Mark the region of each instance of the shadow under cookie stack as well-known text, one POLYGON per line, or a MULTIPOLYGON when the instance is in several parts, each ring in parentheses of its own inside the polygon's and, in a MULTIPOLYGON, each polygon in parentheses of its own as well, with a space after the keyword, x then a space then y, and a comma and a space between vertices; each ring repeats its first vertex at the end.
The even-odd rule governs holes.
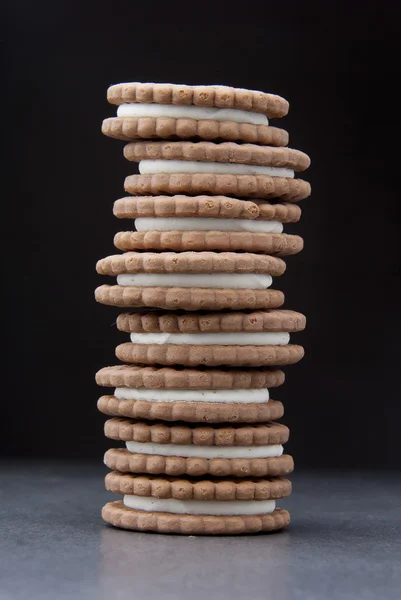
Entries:
POLYGON ((118 316, 117 326, 128 340, 117 347, 116 354, 122 364, 101 369, 96 375, 98 385, 115 389, 98 400, 99 410, 111 417, 105 424, 105 436, 126 445, 106 451, 105 464, 113 470, 106 476, 106 487, 124 499, 105 504, 101 515, 106 522, 125 529, 192 534, 235 534, 277 530, 289 525, 289 512, 275 504, 292 492, 287 476, 293 469, 293 458, 282 451, 290 430, 278 421, 284 413, 278 390, 285 380, 281 366, 298 362, 304 355, 303 348, 290 342, 290 335, 305 328, 305 316, 283 308, 284 293, 270 287, 274 278, 282 276, 287 265, 282 258, 302 251, 303 239, 282 232, 284 224, 298 221, 302 212, 296 203, 310 195, 310 184, 293 175, 308 168, 310 161, 305 153, 288 148, 288 132, 268 125, 268 119, 286 116, 289 104, 277 95, 228 87, 130 83, 110 86, 107 100, 118 106, 117 117, 104 120, 102 133, 125 142, 124 157, 139 164, 139 173, 125 178, 125 191, 131 194, 114 203, 114 216, 135 221, 135 230, 117 233, 114 244, 121 253, 99 260, 96 271, 102 275, 117 277, 117 281, 96 289, 96 301, 127 310, 118 316))

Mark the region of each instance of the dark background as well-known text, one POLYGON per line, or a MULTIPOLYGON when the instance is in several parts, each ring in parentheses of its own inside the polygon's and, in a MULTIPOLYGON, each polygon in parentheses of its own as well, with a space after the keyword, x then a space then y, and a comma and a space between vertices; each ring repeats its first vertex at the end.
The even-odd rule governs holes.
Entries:
POLYGON ((96 369, 115 362, 114 347, 126 337, 113 326, 119 310, 95 304, 92 291, 104 281, 94 271, 95 260, 113 252, 112 237, 122 227, 130 227, 112 216, 112 202, 123 195, 123 179, 134 167, 122 158, 122 143, 101 136, 101 119, 115 114, 115 108, 106 102, 106 87, 121 81, 152 81, 203 84, 219 83, 277 93, 291 101, 290 115, 278 124, 290 132, 290 145, 311 154, 312 166, 305 177, 312 183, 313 195, 302 203, 302 222, 286 228, 305 237, 305 252, 289 259, 287 273, 275 284, 286 293, 286 307, 304 312, 308 318, 307 331, 294 337, 307 347, 304 361, 286 370, 288 382, 273 395, 286 403, 285 421, 293 432, 287 449, 295 455, 297 466, 364 467, 401 467, 400 426, 400 330, 399 145, 396 123, 400 110, 399 3, 350 3, 342 8, 329 3, 237 4, 156 3, 10 2, 3 3, 5 48, 2 125, 7 161, 3 180, 9 183, 2 197, 3 334, 3 409, 0 438, 4 456, 100 458, 109 444, 102 434, 103 415, 96 412, 97 388, 93 380, 96 369))

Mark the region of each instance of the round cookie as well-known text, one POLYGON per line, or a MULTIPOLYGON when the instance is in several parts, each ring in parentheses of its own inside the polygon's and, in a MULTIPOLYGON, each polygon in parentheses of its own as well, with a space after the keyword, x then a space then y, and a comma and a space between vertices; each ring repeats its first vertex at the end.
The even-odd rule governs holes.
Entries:
POLYGON ((186 117, 177 118, 166 115, 157 117, 147 116, 134 116, 113 117, 105 119, 102 124, 102 133, 111 138, 127 141, 138 139, 197 139, 217 141, 238 141, 257 144, 276 146, 287 146, 289 137, 287 132, 282 129, 263 124, 243 123, 228 120, 220 121, 209 119, 190 118, 186 117))
POLYGON ((244 332, 282 331, 287 332, 302 331, 306 325, 306 318, 303 314, 287 309, 276 310, 232 312, 193 313, 187 314, 183 312, 166 312, 154 310, 148 312, 138 311, 131 313, 123 313, 118 316, 116 324, 119 330, 129 333, 133 332, 154 333, 160 332, 171 333, 193 333, 244 332))
POLYGON ((170 499, 186 501, 197 500, 207 502, 219 501, 224 502, 253 502, 278 499, 289 496, 291 492, 291 481, 280 477, 274 478, 263 478, 239 479, 235 478, 211 477, 207 479, 191 477, 180 478, 172 476, 155 476, 147 474, 139 475, 114 471, 105 476, 106 489, 114 493, 133 495, 158 499, 170 499))
POLYGON ((112 285, 101 285, 95 291, 95 300, 102 304, 124 308, 147 308, 151 307, 169 310, 180 309, 190 311, 207 310, 267 309, 280 307, 284 302, 284 294, 280 291, 271 289, 265 290, 247 290, 169 287, 147 287, 112 285))
POLYGON ((298 171, 305 171, 310 165, 310 158, 304 153, 294 149, 283 147, 260 146, 253 144, 239 144, 232 142, 225 142, 218 144, 206 141, 194 142, 178 141, 174 142, 154 141, 137 141, 124 145, 124 155, 127 160, 138 162, 146 160, 157 161, 171 161, 198 162, 200 168, 203 162, 210 163, 240 164, 280 168, 298 171))
POLYGON ((297 202, 307 198, 311 193, 311 187, 309 183, 301 179, 264 175, 246 175, 199 173, 158 173, 156 174, 147 174, 133 175, 126 177, 124 185, 125 191, 137 196, 148 195, 161 195, 166 194, 171 195, 184 194, 196 196, 202 194, 234 196, 238 198, 279 199, 280 201, 297 202))
POLYGON ((117 321, 117 328, 131 334, 131 342, 123 343, 116 348, 116 355, 122 362, 145 364, 196 366, 201 365, 209 367, 222 366, 249 366, 253 367, 292 364, 299 361, 305 355, 302 346, 289 344, 289 333, 304 329, 306 320, 304 316, 293 311, 257 311, 250 313, 231 313, 176 315, 171 313, 137 313, 120 315, 117 321))
POLYGON ((296 204, 287 203, 281 204, 271 204, 267 201, 259 199, 251 200, 244 200, 223 196, 196 196, 176 195, 174 196, 129 196, 115 201, 113 209, 114 216, 121 219, 154 218, 188 218, 192 217, 230 219, 271 220, 278 221, 282 223, 293 223, 299 221, 301 214, 301 208, 296 204))
POLYGON ((283 406, 281 402, 269 399, 269 388, 280 386, 284 381, 284 374, 281 370, 264 368, 256 369, 205 369, 175 368, 125 365, 102 368, 95 377, 99 386, 116 388, 113 395, 102 396, 98 402, 98 409, 109 416, 121 416, 138 419, 170 421, 183 421, 193 423, 256 423, 280 419, 283 414, 283 406))
POLYGON ((281 256, 297 254, 303 249, 303 240, 300 236, 277 233, 264 233, 224 231, 215 230, 203 231, 190 230, 186 231, 175 230, 167 231, 152 230, 143 232, 126 231, 117 233, 114 238, 114 244, 119 250, 126 251, 140 250, 151 251, 174 251, 179 252, 188 251, 240 251, 281 256))
POLYGON ((160 286, 156 288, 146 288, 134 286, 126 287, 118 285, 113 286, 107 285, 101 285, 95 291, 95 300, 101 304, 123 308, 147 308, 151 307, 170 310, 175 309, 181 309, 189 311, 206 310, 262 309, 275 308, 280 307, 284 301, 284 294, 277 290, 223 290, 175 287, 171 288, 160 286))
POLYGON ((127 448, 109 449, 105 455, 105 464, 110 468, 121 472, 136 473, 201 476, 207 475, 211 476, 258 477, 288 475, 293 469, 293 461, 291 457, 283 454, 282 444, 288 441, 289 429, 282 424, 270 422, 252 426, 248 425, 192 425, 178 423, 148 422, 117 418, 113 418, 105 422, 105 436, 115 440, 124 441, 127 448))
POLYGON ((304 350, 302 346, 290 344, 284 346, 264 345, 257 346, 250 343, 254 340, 250 339, 248 345, 235 345, 234 338, 231 338, 231 345, 214 344, 200 345, 195 336, 191 336, 192 344, 182 344, 181 340, 177 339, 177 343, 153 343, 145 341, 145 336, 133 336, 134 343, 127 342, 120 345, 116 348, 116 355, 119 360, 129 363, 148 364, 195 366, 202 365, 209 367, 222 366, 283 366, 299 362, 304 357, 304 350))
POLYGON ((263 403, 242 404, 238 402, 230 404, 211 402, 183 402, 178 399, 173 402, 157 402, 134 399, 124 399, 111 395, 105 395, 99 398, 97 405, 99 411, 109 416, 121 416, 131 418, 154 420, 175 421, 179 420, 192 423, 253 423, 264 422, 268 420, 278 420, 284 415, 284 405, 279 401, 273 400, 263 403))
POLYGON ((289 524, 289 513, 276 507, 276 500, 288 496, 291 492, 291 485, 288 480, 279 478, 271 479, 267 478, 254 480, 215 479, 202 480, 190 478, 166 477, 154 477, 147 475, 137 475, 112 472, 105 477, 106 490, 125 495, 123 501, 106 504, 102 511, 102 516, 105 521, 118 527, 143 531, 154 531, 191 534, 247 533, 279 529, 289 524))
POLYGON ((110 256, 98 261, 96 267, 97 272, 102 275, 116 275, 141 273, 160 274, 226 274, 268 274, 274 276, 281 276, 285 271, 286 266, 284 261, 278 258, 267 255, 262 255, 247 253, 224 252, 220 253, 210 252, 182 252, 178 253, 170 252, 156 253, 128 252, 123 254, 110 256))
POLYGON ((127 508, 122 501, 114 501, 106 504, 102 510, 102 517, 105 522, 119 528, 137 531, 151 531, 161 533, 169 533, 189 535, 234 535, 276 531, 287 527, 290 522, 290 516, 287 510, 276 508, 272 513, 254 516, 215 516, 187 515, 157 512, 151 512, 127 508))
POLYGON ((108 387, 125 387, 175 390, 180 389, 199 390, 256 389, 277 387, 283 384, 285 379, 284 372, 278 369, 263 368, 243 369, 234 369, 230 368, 218 369, 166 367, 128 365, 118 365, 101 368, 96 375, 96 381, 99 386, 108 387))
POLYGON ((107 98, 110 103, 117 105, 125 103, 151 103, 184 106, 213 107, 224 109, 234 109, 265 114, 269 118, 285 116, 288 112, 289 104, 285 99, 277 95, 257 91, 218 85, 200 86, 182 85, 167 83, 147 83, 133 82, 116 84, 109 87, 107 93, 107 98))

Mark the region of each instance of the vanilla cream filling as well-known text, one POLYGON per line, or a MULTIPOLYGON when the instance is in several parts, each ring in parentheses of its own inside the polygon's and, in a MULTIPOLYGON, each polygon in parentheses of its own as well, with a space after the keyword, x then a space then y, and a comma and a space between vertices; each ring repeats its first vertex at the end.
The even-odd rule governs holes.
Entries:
POLYGON ((288 345, 290 338, 289 332, 240 332, 198 333, 194 334, 176 333, 162 333, 131 333, 130 338, 133 343, 140 344, 155 344, 160 345, 165 344, 188 345, 220 345, 225 346, 229 345, 240 346, 288 345))
POLYGON ((261 500, 257 501, 235 500, 230 501, 208 500, 190 500, 164 499, 131 495, 125 495, 123 499, 124 505, 129 508, 151 512, 162 512, 178 514, 219 515, 255 515, 271 513, 275 510, 276 504, 274 500, 261 500))
POLYGON ((265 388, 261 389, 234 389, 204 390, 196 389, 192 390, 182 389, 159 389, 137 388, 120 387, 115 389, 114 396, 119 399, 136 400, 142 400, 154 402, 207 402, 248 404, 253 403, 265 403, 269 401, 269 390, 265 388))
POLYGON ((266 116, 261 113, 227 108, 167 105, 152 103, 128 103, 118 106, 117 113, 117 117, 152 117, 156 118, 161 117, 173 118, 177 119, 182 118, 201 120, 226 121, 232 121, 238 123, 247 123, 259 125, 268 125, 268 120, 266 116))
POLYGON ((133 441, 129 441, 125 443, 129 452, 133 453, 151 455, 188 457, 204 458, 208 459, 215 458, 261 458, 278 457, 283 454, 283 446, 279 444, 274 445, 254 446, 227 446, 223 447, 219 446, 207 446, 191 444, 191 445, 168 444, 150 443, 142 443, 133 441))
POLYGON ((236 273, 230 274, 224 273, 202 274, 189 274, 173 273, 169 274, 138 273, 134 274, 121 274, 117 276, 117 282, 120 286, 166 287, 198 288, 231 289, 265 289, 271 286, 272 282, 272 277, 267 274, 240 274, 236 273))
POLYGON ((195 217, 187 218, 164 217, 160 218, 139 218, 135 219, 135 227, 138 232, 153 231, 224 231, 282 233, 283 229, 283 224, 278 221, 256 220, 242 219, 198 218, 195 217))
POLYGON ((146 159, 139 162, 139 170, 140 174, 173 173, 198 173, 221 174, 252 175, 265 175, 288 178, 294 178, 294 171, 286 168, 234 163, 212 162, 197 161, 177 160, 150 160, 146 159))

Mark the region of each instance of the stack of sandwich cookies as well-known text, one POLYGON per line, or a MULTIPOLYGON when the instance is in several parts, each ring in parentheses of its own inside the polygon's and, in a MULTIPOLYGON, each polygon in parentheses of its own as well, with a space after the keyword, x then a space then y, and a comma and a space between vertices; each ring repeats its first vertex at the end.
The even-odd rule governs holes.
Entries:
POLYGON ((222 86, 186 86, 132 83, 113 86, 107 91, 110 103, 118 105, 117 116, 105 120, 102 129, 106 135, 128 142, 123 151, 127 160, 139 163, 139 175, 127 176, 124 188, 131 195, 114 202, 114 216, 134 221, 134 230, 116 233, 114 244, 122 253, 98 261, 97 272, 117 279, 96 289, 96 299, 101 303, 135 310, 118 315, 116 327, 130 337, 116 348, 116 355, 124 364, 99 370, 97 384, 114 390, 99 399, 98 409, 111 417, 105 424, 106 436, 126 446, 108 450, 104 462, 113 470, 106 478, 106 489, 124 495, 123 501, 110 502, 102 510, 104 521, 126 529, 193 534, 239 533, 278 530, 289 524, 289 513, 274 504, 291 492, 291 482, 283 478, 293 470, 293 459, 282 451, 289 435, 288 427, 276 422, 283 414, 283 404, 269 393, 285 381, 281 367, 301 360, 304 350, 289 337, 305 328, 305 316, 283 308, 284 294, 271 286, 286 270, 285 258, 302 250, 303 238, 285 233, 285 224, 299 221, 302 212, 296 203, 310 195, 310 184, 296 176, 311 164, 308 155, 288 147, 288 133, 269 124, 269 119, 287 115, 288 103, 277 95, 222 86))

